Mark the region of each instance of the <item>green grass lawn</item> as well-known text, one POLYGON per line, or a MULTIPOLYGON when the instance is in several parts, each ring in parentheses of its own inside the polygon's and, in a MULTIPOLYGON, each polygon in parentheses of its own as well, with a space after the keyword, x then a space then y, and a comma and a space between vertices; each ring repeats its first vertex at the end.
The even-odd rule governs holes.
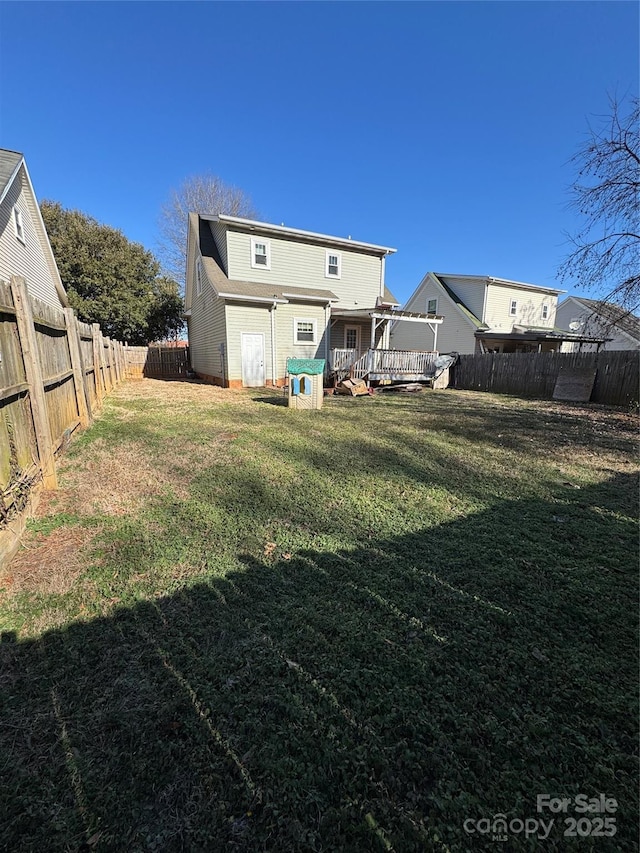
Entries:
POLYGON ((0 849, 16 851, 460 851, 490 849, 562 851, 635 851, 637 847, 638 488, 637 421, 623 412, 453 391, 327 399, 321 412, 288 411, 279 392, 231 392, 202 385, 144 381, 123 386, 107 400, 100 420, 73 442, 60 466, 61 491, 44 498, 21 552, 0 580, 0 744, 3 772, 0 793, 0 849), (576 813, 573 797, 603 794, 618 801, 615 813, 576 813), (502 846, 480 831, 498 813, 514 821, 502 846), (538 794, 573 799, 566 813, 536 813, 538 794), (545 840, 518 831, 519 821, 556 818, 545 840), (582 834, 612 831, 603 818, 615 817, 615 837, 564 835, 577 825, 582 834))

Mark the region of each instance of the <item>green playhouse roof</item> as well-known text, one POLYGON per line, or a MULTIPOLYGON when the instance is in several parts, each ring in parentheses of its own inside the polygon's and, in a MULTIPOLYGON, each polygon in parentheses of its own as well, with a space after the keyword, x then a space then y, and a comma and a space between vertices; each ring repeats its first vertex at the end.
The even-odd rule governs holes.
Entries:
POLYGON ((287 358, 287 373, 294 375, 303 374, 316 375, 324 373, 325 363, 325 359, 309 359, 287 358))

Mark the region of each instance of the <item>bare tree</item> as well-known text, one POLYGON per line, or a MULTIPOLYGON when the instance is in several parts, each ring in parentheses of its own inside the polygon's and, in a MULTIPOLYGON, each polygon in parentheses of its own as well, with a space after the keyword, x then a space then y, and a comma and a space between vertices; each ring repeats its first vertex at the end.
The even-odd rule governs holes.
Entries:
POLYGON ((639 101, 634 97, 629 111, 624 113, 617 99, 610 99, 611 114, 602 119, 598 130, 590 126, 586 141, 570 161, 577 167, 576 177, 570 189, 570 206, 580 213, 584 221, 583 227, 575 234, 568 237, 574 248, 559 268, 559 276, 562 281, 570 279, 580 288, 592 291, 604 301, 616 302, 630 312, 636 310, 640 302, 640 152, 639 101))
POLYGON ((204 214, 224 214, 255 219, 258 215, 249 196, 240 189, 226 184, 218 177, 210 173, 187 177, 178 188, 172 191, 168 199, 161 209, 158 224, 160 236, 158 253, 165 271, 184 287, 186 255, 188 213, 193 212, 204 214))

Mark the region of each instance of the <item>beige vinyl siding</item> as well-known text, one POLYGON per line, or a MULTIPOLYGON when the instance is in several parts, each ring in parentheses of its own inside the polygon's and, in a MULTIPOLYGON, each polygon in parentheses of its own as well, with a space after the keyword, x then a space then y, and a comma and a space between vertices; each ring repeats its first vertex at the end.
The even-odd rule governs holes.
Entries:
POLYGON ((227 302, 225 306, 227 345, 227 378, 231 381, 242 380, 242 333, 262 333, 264 337, 264 349, 265 381, 270 381, 272 376, 271 363, 271 328, 270 305, 259 306, 246 303, 227 302))
MULTIPOLYGON (((443 323, 438 326, 436 348, 437 352, 444 352, 475 353, 475 339, 473 330, 469 324, 459 313, 452 303, 447 304, 443 302, 438 305, 438 311, 445 315, 443 323)), ((434 351, 434 333, 428 325, 420 323, 397 321, 391 332, 391 348, 397 350, 434 351)))
MULTIPOLYGON (((291 303, 278 305, 275 311, 276 339, 276 378, 281 380, 286 374, 286 364, 287 358, 314 358, 325 359, 325 312, 324 307, 307 303, 291 303), (295 319, 306 320, 315 320, 316 326, 316 342, 312 344, 296 344, 294 338, 294 323, 295 319)), ((267 376, 271 380, 271 372, 267 376)))
POLYGON ((330 333, 330 345, 331 349, 341 349, 345 348, 345 327, 360 326, 360 350, 363 354, 369 346, 370 340, 370 332, 371 326, 370 322, 364 323, 360 320, 351 320, 340 318, 334 320, 331 326, 330 333))
MULTIPOLYGON (((444 316, 444 322, 438 326, 436 348, 437 352, 448 352, 473 353, 475 349, 474 330, 444 290, 438 286, 427 276, 423 284, 406 304, 404 310, 426 314, 428 300, 437 299, 437 313, 444 316)), ((434 351, 434 333, 428 325, 420 323, 396 321, 392 327, 390 341, 391 349, 400 350, 434 351)))
MULTIPOLYGON (((484 294, 486 285, 484 280, 474 281, 454 276, 440 276, 441 280, 450 287, 457 296, 479 320, 483 320, 484 294)), ((426 302, 424 308, 409 309, 411 310, 426 311, 426 302)))
POLYGON ((226 351, 225 312, 224 301, 216 296, 208 281, 204 267, 202 271, 202 292, 198 296, 195 279, 196 262, 193 267, 192 295, 192 315, 189 321, 189 339, 191 366, 194 372, 224 380, 224 366, 220 348, 224 343, 226 351))
POLYGON ((228 275, 230 279, 271 283, 276 283, 281 286, 309 287, 330 290, 338 297, 341 308, 366 308, 375 306, 377 297, 381 294, 381 257, 343 248, 337 249, 328 246, 312 245, 301 242, 271 237, 262 238, 270 244, 270 270, 251 267, 251 236, 259 236, 229 230, 227 236, 228 258, 228 275), (326 254, 327 248, 341 254, 341 279, 325 277, 326 254))
MULTIPOLYGON (((306 303, 277 304, 273 315, 276 345, 275 378, 280 381, 286 376, 286 358, 325 358, 325 312, 323 307, 306 303), (295 344, 294 339, 294 319, 316 320, 316 342, 312 344, 295 344)), ((270 306, 263 306, 228 301, 225 308, 226 314, 228 365, 228 380, 242 380, 242 333, 262 333, 264 337, 265 355, 265 381, 271 383, 273 376, 272 367, 271 314, 270 306)))
POLYGON ((23 276, 26 280, 28 293, 53 307, 60 308, 61 304, 42 243, 39 229, 36 227, 34 203, 29 201, 23 185, 23 173, 21 170, 4 199, 0 208, 0 279, 8 281, 12 275, 23 276), (14 225, 14 206, 21 211, 25 242, 24 244, 16 237, 14 225))
MULTIPOLYGON (((364 322, 360 319, 356 320, 351 320, 344 318, 335 319, 335 321, 331 328, 330 337, 330 345, 332 349, 341 349, 345 348, 345 331, 346 327, 360 326, 360 353, 363 354, 370 348, 371 342, 371 321, 364 322)), ((379 326, 376 330, 374 348, 382 348, 383 344, 384 326, 379 326)))
POLYGON ((221 222, 209 222, 211 229, 223 266, 223 269, 229 278, 228 265, 227 238, 227 229, 221 222))
POLYGON ((557 296, 515 286, 489 284, 488 288, 485 321, 492 331, 500 331, 511 332, 514 324, 520 324, 530 326, 554 328, 557 303, 557 296), (510 304, 513 299, 517 301, 517 316, 510 316, 510 304), (547 320, 542 320, 542 306, 545 302, 550 307, 547 320))

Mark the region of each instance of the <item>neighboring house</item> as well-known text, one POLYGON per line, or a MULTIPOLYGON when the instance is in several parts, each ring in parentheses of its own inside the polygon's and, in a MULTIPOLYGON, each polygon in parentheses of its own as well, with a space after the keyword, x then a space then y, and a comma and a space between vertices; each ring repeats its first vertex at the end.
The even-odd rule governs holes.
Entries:
POLYGON ((24 277, 30 295, 51 306, 58 308, 68 305, 67 296, 62 284, 58 270, 23 155, 9 150, 0 149, 0 280, 9 281, 12 275, 24 277))
MULTIPOLYGON (((604 350, 640 350, 640 318, 615 304, 579 297, 569 296, 559 305, 557 311, 557 322, 561 327, 580 334, 607 338, 600 348, 604 350)), ((591 343, 574 343, 571 348, 575 351, 593 351, 598 347, 591 343)))
POLYGON ((192 212, 189 217, 185 302, 192 370, 202 379, 228 387, 253 387, 284 384, 287 358, 321 358, 329 362, 335 350, 348 350, 356 355, 387 346, 389 322, 402 314, 396 310, 398 303, 385 285, 385 257, 397 251, 393 248, 225 215, 200 215, 192 212))
POLYGON ((403 308, 410 312, 424 311, 445 316, 443 321, 434 334, 423 326, 408 324, 393 324, 391 331, 391 344, 394 349, 407 350, 421 350, 436 349, 442 352, 457 352, 461 353, 554 351, 566 348, 566 341, 583 340, 581 336, 559 328, 556 320, 557 300, 560 290, 486 276, 454 275, 428 272, 403 308))

